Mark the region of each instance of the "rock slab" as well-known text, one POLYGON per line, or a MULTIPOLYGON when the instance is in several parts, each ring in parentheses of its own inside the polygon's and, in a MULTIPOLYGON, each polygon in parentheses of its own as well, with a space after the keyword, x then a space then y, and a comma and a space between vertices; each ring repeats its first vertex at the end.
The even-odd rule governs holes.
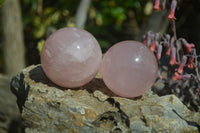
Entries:
POLYGON ((140 97, 134 99, 130 99, 118 97, 108 90, 101 79, 95 79, 86 85, 77 90, 65 89, 57 86, 50 81, 45 75, 40 65, 27 67, 11 80, 11 90, 17 97, 17 103, 21 113, 21 117, 23 118, 25 126, 25 131, 31 133, 39 132, 76 133, 145 133, 157 132, 166 133, 171 132, 182 133, 186 132, 197 133, 200 131, 200 113, 190 111, 175 95, 169 95, 160 97, 154 94, 150 91, 140 97))

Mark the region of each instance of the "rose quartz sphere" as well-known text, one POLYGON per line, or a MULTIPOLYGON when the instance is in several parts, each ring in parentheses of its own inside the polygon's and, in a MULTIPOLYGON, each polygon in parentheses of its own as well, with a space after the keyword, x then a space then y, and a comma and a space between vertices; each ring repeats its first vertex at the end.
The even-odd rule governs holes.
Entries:
POLYGON ((152 86, 156 79, 158 74, 158 68, 157 61, 153 53, 143 44, 139 42, 133 41, 123 41, 116 44, 109 49, 105 54, 103 58, 101 69, 103 79, 105 83, 110 90, 116 94, 120 96, 129 98, 134 97, 140 96, 152 86))
POLYGON ((75 88, 84 85, 93 79, 97 73, 99 69, 101 63, 102 53, 99 45, 96 39, 88 32, 84 30, 77 28, 63 28, 58 30, 50 36, 48 38, 46 41, 42 50, 41 57, 41 61, 42 67, 44 71, 48 78, 56 84, 63 87, 70 88, 75 88))

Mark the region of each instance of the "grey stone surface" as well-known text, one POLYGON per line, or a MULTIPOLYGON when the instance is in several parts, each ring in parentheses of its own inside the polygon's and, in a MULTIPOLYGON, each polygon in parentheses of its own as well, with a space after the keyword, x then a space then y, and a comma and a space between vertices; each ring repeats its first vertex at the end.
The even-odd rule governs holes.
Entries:
POLYGON ((4 133, 13 132, 18 133, 22 132, 21 129, 21 123, 20 114, 18 108, 16 104, 16 98, 12 93, 10 90, 10 85, 11 77, 7 75, 4 75, 0 74, 0 133, 4 133))
POLYGON ((35 66, 31 66, 25 69, 11 80, 11 91, 18 97, 17 102, 21 111, 21 115, 24 121, 26 127, 25 131, 29 133, 43 132, 72 133, 139 133, 148 133, 152 132, 171 133, 183 133, 185 132, 198 133, 200 129, 200 114, 196 112, 191 112, 175 95, 169 95, 160 97, 154 94, 150 91, 145 94, 141 97, 130 99, 118 97, 108 90, 101 79, 95 79, 86 85, 76 90, 60 88, 47 79, 40 65, 35 66))

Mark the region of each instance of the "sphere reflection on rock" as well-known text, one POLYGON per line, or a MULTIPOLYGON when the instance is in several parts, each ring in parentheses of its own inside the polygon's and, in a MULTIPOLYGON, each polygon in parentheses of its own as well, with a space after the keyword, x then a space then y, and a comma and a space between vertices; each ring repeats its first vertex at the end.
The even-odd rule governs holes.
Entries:
POLYGON ((91 34, 84 30, 77 28, 63 28, 58 30, 49 37, 46 41, 42 50, 41 57, 41 61, 42 67, 44 71, 48 78, 54 82, 56 84, 60 86, 70 88, 74 88, 79 87, 87 83, 93 79, 98 71, 101 63, 101 59, 102 55, 100 47, 97 41, 91 34))
POLYGON ((106 53, 103 58, 101 69, 103 79, 108 88, 116 94, 123 97, 128 97, 128 98, 140 96, 141 95, 151 87, 155 81, 157 77, 158 72, 158 68, 157 61, 154 55, 146 46, 139 42, 133 41, 123 41, 116 44, 109 49, 106 53))

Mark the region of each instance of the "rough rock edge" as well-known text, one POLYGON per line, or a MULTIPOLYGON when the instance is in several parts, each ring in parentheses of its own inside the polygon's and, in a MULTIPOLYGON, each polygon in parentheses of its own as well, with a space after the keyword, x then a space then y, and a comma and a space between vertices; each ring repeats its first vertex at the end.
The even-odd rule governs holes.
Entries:
MULTIPOLYGON (((138 100, 134 101, 133 100, 124 98, 118 97, 108 90, 102 82, 102 80, 96 79, 94 79, 94 80, 85 86, 84 86, 79 89, 85 89, 83 90, 71 90, 69 89, 64 91, 64 93, 70 96, 72 96, 80 92, 80 91, 84 91, 84 93, 88 93, 92 97, 96 98, 99 102, 103 102, 103 103, 107 102, 111 104, 112 105, 111 109, 109 109, 113 111, 109 111, 99 114, 96 120, 89 124, 92 128, 97 127, 96 131, 102 131, 102 129, 98 128, 102 126, 101 125, 105 124, 105 121, 109 121, 116 122, 121 121, 122 124, 118 127, 112 128, 113 129, 108 131, 113 132, 129 132, 133 131, 132 127, 130 126, 132 121, 133 124, 135 122, 129 119, 133 119, 133 118, 129 116, 131 115, 127 108, 127 106, 123 104, 126 103, 131 105, 131 102, 138 102, 138 100)), ((28 94, 30 94, 32 90, 30 89, 36 87, 38 83, 46 88, 38 88, 38 91, 40 91, 40 93, 45 93, 47 87, 48 88, 55 89, 56 86, 56 90, 57 92, 59 88, 61 92, 62 90, 63 92, 64 88, 59 87, 54 84, 46 78, 45 74, 41 71, 41 67, 42 66, 39 65, 35 66, 31 66, 25 69, 20 73, 12 79, 11 85, 11 89, 13 93, 17 96, 17 103, 21 112, 22 112, 22 118, 24 112, 21 110, 25 110, 27 109, 25 103, 27 100, 28 94), (38 74, 40 75, 38 78, 38 74)), ((186 107, 183 107, 185 112, 184 113, 180 112, 177 113, 175 109, 171 110, 180 117, 179 118, 185 121, 191 128, 194 131, 200 130, 200 115, 197 113, 190 112, 186 107), (186 111, 188 115, 183 117, 183 115, 186 111)), ((149 127, 151 130, 146 129, 149 131, 157 130, 152 127, 151 123, 147 123, 150 121, 147 116, 146 116, 142 114, 146 112, 141 108, 139 109, 141 109, 140 113, 142 117, 137 121, 141 121, 145 128, 149 127)), ((154 95, 150 93, 146 93, 143 97, 139 98, 139 102, 145 101, 146 99, 154 97, 155 99, 160 98, 156 95, 154 95)), ((172 96, 167 96, 163 97, 163 99, 167 99, 173 103, 173 101, 179 101, 175 96, 171 95, 172 96)), ((39 129, 30 129, 34 127, 25 128, 28 133, 39 129)))

